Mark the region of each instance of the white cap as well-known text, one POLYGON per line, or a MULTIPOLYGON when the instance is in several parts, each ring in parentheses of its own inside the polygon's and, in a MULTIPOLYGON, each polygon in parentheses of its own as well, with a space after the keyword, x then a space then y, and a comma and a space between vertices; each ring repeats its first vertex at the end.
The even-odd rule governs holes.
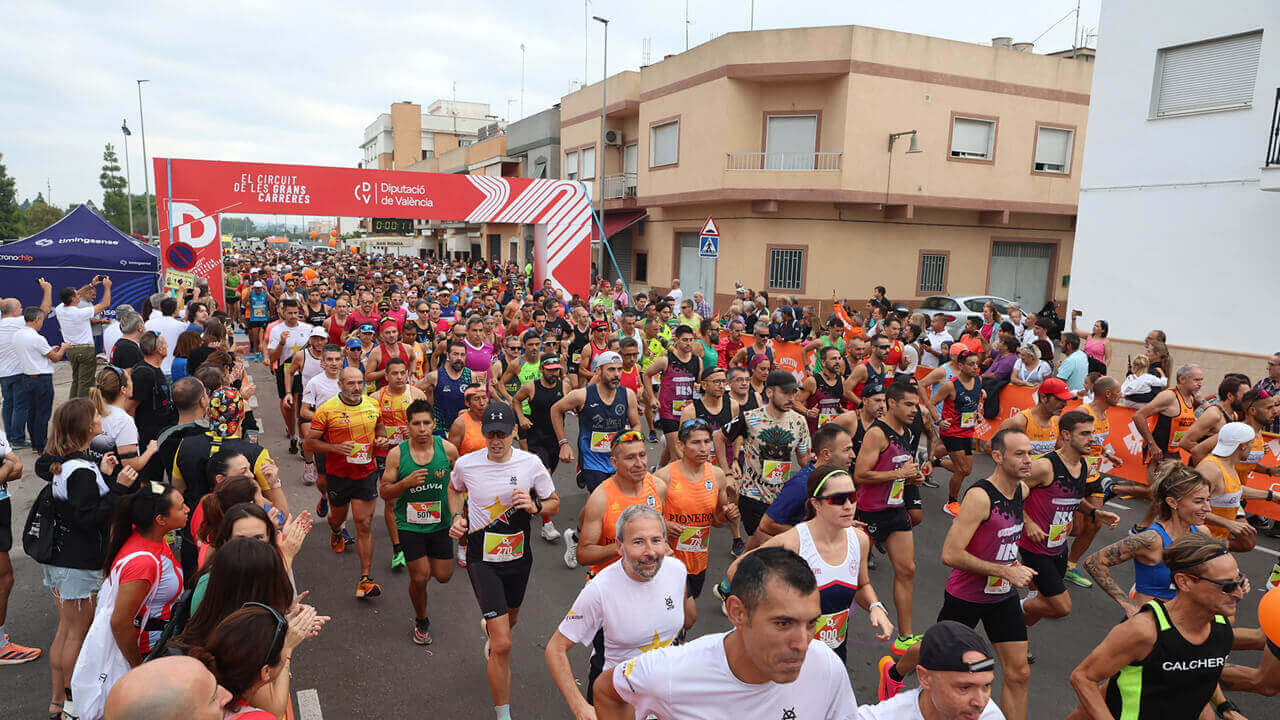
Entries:
POLYGON ((1211 454, 1221 457, 1227 457, 1236 451, 1242 443, 1251 442, 1255 436, 1254 430, 1246 424, 1241 422, 1231 422, 1225 424, 1218 433, 1218 440, 1211 454))
POLYGON ((328 338, 328 335, 325 329, 321 326, 314 326, 309 336, 310 337, 328 338))
POLYGON ((595 356, 592 365, 592 369, 598 369, 604 365, 622 362, 620 354, 614 351, 606 351, 595 356))
POLYGON ((257 288, 261 288, 265 287, 264 283, 260 280, 258 280, 253 282, 252 287, 257 288))

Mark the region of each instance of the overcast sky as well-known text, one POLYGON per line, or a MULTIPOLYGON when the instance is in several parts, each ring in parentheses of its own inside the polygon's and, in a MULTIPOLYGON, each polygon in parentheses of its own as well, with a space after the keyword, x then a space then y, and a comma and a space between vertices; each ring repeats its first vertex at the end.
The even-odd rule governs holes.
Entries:
MULTIPOLYGON (((102 198, 98 182, 104 142, 120 145, 122 117, 134 132, 130 146, 135 193, 143 186, 136 78, 151 80, 143 86, 148 156, 355 166, 365 127, 396 100, 422 103, 450 96, 455 81, 458 99, 490 103, 492 113, 514 121, 521 116, 521 42, 526 46, 524 114, 551 107, 584 72, 584 8, 581 0, 527 0, 335 3, 287 0, 189 2, 40 2, 0 0, 0 53, 6 68, 0 79, 0 152, 22 200, 52 186, 52 201, 62 206, 102 198)), ((917 0, 913 2, 834 2, 830 0, 755 0, 755 29, 856 24, 979 43, 999 34, 1030 42, 1074 9, 1075 0, 917 0)), ((685 0, 590 0, 590 14, 609 18, 609 72, 636 68, 643 62, 643 40, 650 38, 652 61, 685 49, 685 0)), ((692 47, 722 33, 747 29, 750 0, 689 0, 688 40, 692 47)), ((1075 18, 1068 18, 1037 41, 1036 53, 1067 49, 1071 44, 1075 18)), ((588 83, 601 78, 601 27, 594 21, 589 29, 588 83)), ((1100 0, 1083 1, 1080 25, 1097 29, 1100 0)))

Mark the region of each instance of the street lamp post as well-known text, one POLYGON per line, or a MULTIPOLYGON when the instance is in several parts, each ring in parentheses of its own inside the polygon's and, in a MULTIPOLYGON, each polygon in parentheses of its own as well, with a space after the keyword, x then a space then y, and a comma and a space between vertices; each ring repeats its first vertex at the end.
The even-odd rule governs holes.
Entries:
POLYGON ((521 43, 520 47, 522 59, 521 66, 521 78, 520 101, 520 107, 521 113, 520 118, 523 119, 525 115, 524 106, 525 74, 525 44, 521 43))
POLYGON ((131 174, 128 149, 128 140, 131 133, 127 126, 127 120, 122 120, 122 124, 121 129, 124 136, 124 149, 126 157, 127 202, 128 210, 130 234, 135 234, 132 207, 131 174))
POLYGON ((139 104, 140 123, 142 147, 144 158, 144 177, 145 199, 144 210, 147 217, 147 236, 149 241, 152 236, 153 232, 152 218, 150 209, 151 205, 149 185, 148 160, 145 142, 145 123, 143 115, 142 94, 142 84, 150 81, 145 79, 137 80, 139 104))
POLYGON ((600 213, 603 217, 604 181, 604 171, 605 167, 604 156, 606 143, 607 87, 607 33, 609 20, 594 15, 593 20, 601 23, 604 27, 602 66, 602 93, 600 147, 597 153, 599 170, 596 174, 596 180, 599 188, 600 213))

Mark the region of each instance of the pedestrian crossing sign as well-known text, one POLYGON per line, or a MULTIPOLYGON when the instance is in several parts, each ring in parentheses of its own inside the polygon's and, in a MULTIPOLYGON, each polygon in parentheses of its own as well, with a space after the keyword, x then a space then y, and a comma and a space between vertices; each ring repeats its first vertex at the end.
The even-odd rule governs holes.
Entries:
POLYGON ((715 235, 701 235, 699 243, 699 256, 703 258, 708 258, 713 259, 718 258, 718 253, 719 237, 715 235))

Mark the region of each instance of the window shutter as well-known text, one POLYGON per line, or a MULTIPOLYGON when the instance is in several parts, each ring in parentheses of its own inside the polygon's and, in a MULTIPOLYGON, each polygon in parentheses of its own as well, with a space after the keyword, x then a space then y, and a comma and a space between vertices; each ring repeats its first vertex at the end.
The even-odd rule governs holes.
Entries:
POLYGON ((993 124, 985 121, 957 117, 954 121, 954 125, 952 137, 952 152, 990 156, 990 141, 993 124))
POLYGON ((1064 171, 1068 164, 1072 135, 1072 131, 1061 129, 1041 127, 1038 131, 1035 159, 1035 163, 1039 165, 1053 165, 1062 166, 1064 171))
POLYGON ((1209 110, 1247 107, 1252 104, 1260 52, 1262 33, 1256 32, 1160 50, 1157 62, 1158 81, 1155 113, 1157 117, 1209 110))

